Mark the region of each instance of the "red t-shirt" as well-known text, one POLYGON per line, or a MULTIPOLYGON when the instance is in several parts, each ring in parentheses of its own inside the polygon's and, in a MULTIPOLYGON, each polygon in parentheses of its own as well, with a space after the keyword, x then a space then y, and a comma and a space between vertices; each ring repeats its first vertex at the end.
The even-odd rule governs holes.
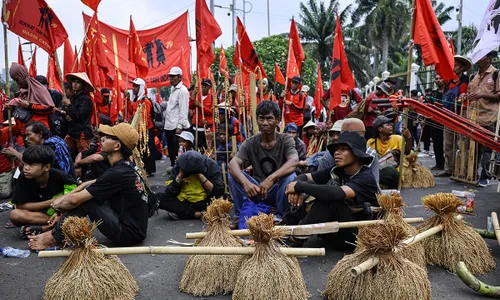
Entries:
POLYGON ((293 122, 299 127, 303 125, 303 113, 305 100, 306 96, 298 91, 294 94, 291 93, 289 90, 285 98, 285 99, 293 103, 290 105, 284 105, 285 112, 284 115, 285 121, 285 125, 293 122), (302 97, 299 96, 302 95, 302 97))
POLYGON ((378 110, 378 105, 373 103, 372 100, 381 98, 374 93, 370 93, 366 98, 366 101, 363 119, 363 124, 364 122, 365 127, 373 127, 373 122, 377 116, 375 115, 368 114, 368 108, 371 107, 375 110, 378 110))
MULTIPOLYGON (((207 126, 210 128, 213 124, 213 98, 211 94, 208 94, 203 101, 203 110, 204 116, 207 122, 207 126)), ((192 117, 191 124, 193 124, 193 126, 199 127, 203 127, 202 116, 203 118, 201 109, 198 109, 198 124, 196 124, 196 107, 194 106, 194 102, 195 100, 190 98, 189 107, 189 109, 193 111, 193 115, 192 117)))
POLYGON ((148 120, 148 124, 147 129, 150 129, 154 127, 154 122, 153 122, 151 114, 152 104, 151 100, 147 98, 142 98, 144 99, 135 102, 133 110, 135 114, 135 112, 137 109, 139 104, 145 104, 142 111, 144 117, 148 120))
MULTIPOLYGON (((8 156, 5 155, 0 153, 0 173, 7 172, 12 170, 12 165, 11 161, 8 156)), ((3 147, 8 147, 9 137, 9 128, 7 127, 3 127, 5 128, 1 128, 0 141, 0 146, 3 147)))

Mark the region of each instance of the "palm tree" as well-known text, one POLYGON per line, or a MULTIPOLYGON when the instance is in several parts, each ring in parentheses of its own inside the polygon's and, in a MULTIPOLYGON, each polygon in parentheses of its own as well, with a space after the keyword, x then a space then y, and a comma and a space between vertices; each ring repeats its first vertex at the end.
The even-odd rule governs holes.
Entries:
POLYGON ((437 19, 441 26, 442 26, 446 23, 452 19, 451 15, 450 17, 451 12, 456 8, 453 6, 446 7, 444 3, 443 2, 437 3, 437 0, 431 0, 432 8, 433 6, 437 19))
MULTIPOLYGON (((468 26, 463 26, 462 31, 462 32, 461 54, 466 55, 472 51, 474 49, 475 45, 474 41, 478 33, 478 31, 477 27, 472 24, 468 26)), ((445 34, 449 36, 450 35, 452 36, 455 47, 457 47, 458 33, 458 31, 454 31, 450 32, 445 32, 445 34)))

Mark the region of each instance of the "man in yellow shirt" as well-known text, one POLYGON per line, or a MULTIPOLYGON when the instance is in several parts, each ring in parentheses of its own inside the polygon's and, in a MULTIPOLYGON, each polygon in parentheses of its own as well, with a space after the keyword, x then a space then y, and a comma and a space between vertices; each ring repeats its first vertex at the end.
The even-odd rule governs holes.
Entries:
POLYGON ((411 154, 412 146, 412 136, 407 128, 402 128, 402 136, 393 134, 393 122, 385 116, 378 116, 374 121, 375 137, 368 140, 367 145, 377 152, 379 158, 380 174, 379 183, 382 189, 388 189, 397 188, 399 177, 398 169, 401 153, 403 136, 405 140, 406 145, 405 150, 405 155, 411 154))

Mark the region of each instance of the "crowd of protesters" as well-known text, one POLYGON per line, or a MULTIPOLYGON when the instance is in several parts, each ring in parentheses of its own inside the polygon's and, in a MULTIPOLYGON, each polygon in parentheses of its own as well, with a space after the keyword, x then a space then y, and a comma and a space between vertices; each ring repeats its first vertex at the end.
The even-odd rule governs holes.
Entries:
MULTIPOLYGON (((0 157, 1 197, 11 197, 15 207, 10 216, 10 225, 20 227, 21 236, 30 240, 30 248, 38 250, 62 243, 64 236, 61 229, 62 221, 69 216, 87 216, 94 221, 102 220, 99 230, 116 245, 135 245, 145 240, 150 209, 147 177, 156 176, 156 160, 170 160, 164 192, 158 193, 159 206, 171 220, 200 218, 213 197, 229 196, 234 203, 234 228, 244 228, 246 218, 261 212, 273 213, 277 222, 291 225, 370 219, 373 215, 371 209, 377 205, 376 194, 385 189, 397 189, 400 181, 401 157, 419 149, 421 140, 427 154, 434 149, 436 176, 451 176, 456 149, 452 132, 429 122, 429 127, 416 113, 410 112, 408 126, 401 126, 401 116, 390 109, 381 109, 374 99, 387 98, 402 92, 396 90, 397 81, 390 78, 378 83, 374 91, 363 98, 357 89, 343 91, 339 105, 330 111, 330 90, 317 102, 309 94, 310 88, 297 76, 290 79, 291 85, 278 96, 273 94, 267 78, 263 78, 256 95, 258 105, 253 116, 242 113, 246 108, 239 100, 239 86, 228 86, 228 100, 214 93, 211 79, 202 79, 200 89, 183 85, 181 68, 173 67, 169 73, 171 89, 168 99, 158 102, 149 98, 145 80, 138 78, 133 79, 131 92, 124 95, 127 115, 120 114, 117 124, 112 124, 110 116, 111 104, 110 90, 105 87, 96 92, 86 73, 66 73, 63 94, 47 88, 47 80, 44 76, 30 77, 25 66, 13 63, 9 73, 20 89, 19 94, 9 100, 7 107, 12 110, 12 139, 9 140, 8 123, 4 122, 0 137, 3 147, 0 157), (126 122, 132 119, 138 107, 142 108, 141 120, 144 132, 126 122), (134 164, 129 158, 135 154, 139 153, 141 165, 134 164), (100 93, 101 102, 96 107, 91 94, 100 93), (143 151, 137 151, 138 145, 143 145, 143 151)), ((500 95, 497 70, 490 64, 496 53, 490 53, 477 63, 478 73, 471 75, 472 63, 465 57, 455 56, 455 72, 458 79, 446 83, 438 74, 435 79, 436 89, 419 98, 418 92, 412 92, 413 97, 427 103, 441 102, 444 108, 464 116, 472 111, 456 108, 474 106, 478 112, 476 118, 478 124, 493 131, 496 120, 500 95)), ((481 146, 479 151, 481 172, 477 185, 487 186, 490 179, 487 173, 491 150, 481 146)), ((341 230, 337 233, 323 236, 327 243, 336 246, 348 246, 343 241, 354 241, 352 230, 341 230)), ((298 247, 306 240, 292 237, 286 242, 298 247)))

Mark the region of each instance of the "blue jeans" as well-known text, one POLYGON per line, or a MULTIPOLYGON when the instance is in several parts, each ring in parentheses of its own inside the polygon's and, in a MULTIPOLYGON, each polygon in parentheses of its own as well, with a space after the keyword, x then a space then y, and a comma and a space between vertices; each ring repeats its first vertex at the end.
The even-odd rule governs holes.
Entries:
MULTIPOLYGON (((271 188, 268 192, 266 198, 262 200, 261 196, 251 197, 248 196, 243 187, 235 178, 228 174, 229 187, 233 198, 234 203, 235 217, 239 217, 241 208, 244 202, 244 198, 247 198, 252 201, 257 203, 263 201, 271 205, 276 208, 276 215, 282 218, 289 206, 288 199, 285 193, 286 187, 290 182, 294 181, 296 177, 296 173, 291 173, 290 175, 280 178, 271 188)), ((245 172, 243 172, 246 178, 252 183, 258 186, 259 182, 245 172)))

